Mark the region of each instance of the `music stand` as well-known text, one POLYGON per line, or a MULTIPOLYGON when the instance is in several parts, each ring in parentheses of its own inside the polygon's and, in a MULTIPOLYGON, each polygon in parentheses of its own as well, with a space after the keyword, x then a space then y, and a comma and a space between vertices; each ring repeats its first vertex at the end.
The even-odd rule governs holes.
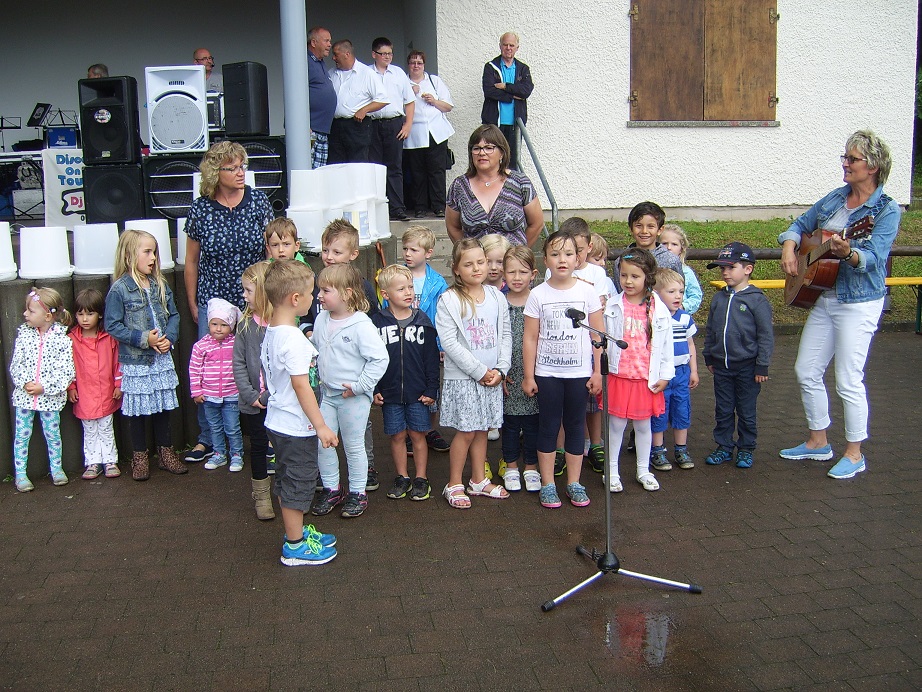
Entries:
POLYGON ((557 597, 544 603, 541 607, 542 612, 548 612, 568 598, 609 573, 613 573, 680 589, 693 593, 700 594, 702 590, 701 586, 671 580, 622 569, 618 558, 612 548, 611 502, 610 481, 611 472, 610 461, 612 452, 610 444, 607 377, 609 373, 608 354, 608 342, 612 341, 621 349, 627 348, 628 344, 588 325, 572 316, 573 326, 578 326, 588 330, 591 334, 599 337, 598 341, 592 340, 593 346, 601 349, 600 366, 602 377, 603 442, 606 458, 603 474, 606 497, 605 509, 606 523, 606 548, 603 554, 594 549, 590 550, 581 545, 577 545, 576 552, 596 562, 598 572, 557 597))

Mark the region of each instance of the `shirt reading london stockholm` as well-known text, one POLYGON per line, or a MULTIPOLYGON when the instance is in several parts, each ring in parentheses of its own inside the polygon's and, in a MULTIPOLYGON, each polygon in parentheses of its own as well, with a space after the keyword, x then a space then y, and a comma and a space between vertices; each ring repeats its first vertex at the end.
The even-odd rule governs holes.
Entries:
POLYGON ((601 309, 601 303, 593 285, 578 280, 572 288, 563 291, 552 288, 545 282, 532 290, 526 303, 524 315, 540 320, 535 375, 543 377, 578 378, 592 376, 593 370, 591 335, 589 331, 581 327, 574 327, 571 319, 564 314, 569 307, 588 315, 601 309))
POLYGON ((308 375, 311 388, 317 387, 317 370, 316 363, 318 352, 298 328, 291 325, 281 325, 267 328, 261 348, 260 358, 266 377, 266 384, 270 395, 265 424, 266 428, 278 433, 295 437, 308 437, 317 434, 301 407, 291 382, 291 376, 308 375))

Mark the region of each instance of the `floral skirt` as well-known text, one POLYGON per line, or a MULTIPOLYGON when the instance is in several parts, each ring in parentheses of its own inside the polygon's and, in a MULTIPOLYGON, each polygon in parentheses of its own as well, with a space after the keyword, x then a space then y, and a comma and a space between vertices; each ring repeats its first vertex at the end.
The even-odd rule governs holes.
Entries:
POLYGON ((122 414, 128 416, 143 416, 178 408, 176 389, 179 383, 170 353, 156 355, 152 365, 136 365, 122 364, 122 390, 123 394, 122 407, 122 414))
MULTIPOLYGON (((608 377, 609 414, 619 418, 634 420, 642 420, 663 414, 665 410, 665 400, 663 392, 655 393, 649 390, 648 381, 623 378, 610 373, 608 377)), ((601 405, 601 394, 599 400, 601 405)))
POLYGON ((440 424, 464 432, 483 431, 503 426, 503 399, 502 386, 486 387, 469 378, 462 380, 444 380, 442 391, 440 424))

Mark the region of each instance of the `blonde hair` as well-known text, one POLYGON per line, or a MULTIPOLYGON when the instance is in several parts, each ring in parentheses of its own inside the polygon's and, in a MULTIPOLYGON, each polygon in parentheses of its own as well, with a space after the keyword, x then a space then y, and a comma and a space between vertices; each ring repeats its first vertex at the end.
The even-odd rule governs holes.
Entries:
POLYGON ((510 247, 506 252, 504 256, 503 263, 505 269, 506 264, 510 259, 514 259, 520 262, 527 267, 532 272, 536 270, 536 259, 533 251, 527 245, 516 245, 510 247))
POLYGON ((267 302, 274 308, 283 303, 287 297, 295 293, 309 293, 313 290, 314 278, 314 273, 310 266, 297 260, 278 260, 269 262, 270 266, 265 270, 264 287, 267 302))
POLYGON ((264 238, 267 245, 273 236, 278 236, 281 241, 287 237, 291 237, 295 242, 299 242, 298 230, 296 225, 291 219, 284 217, 278 217, 269 222, 266 226, 264 233, 264 238))
POLYGON ((149 239, 153 241, 156 249, 154 267, 149 277, 156 283, 160 293, 160 300, 164 308, 167 309, 167 285, 160 268, 160 252, 156 237, 146 231, 133 229, 126 229, 121 233, 117 244, 113 280, 118 280, 121 276, 128 274, 140 288, 145 279, 137 268, 137 261, 141 240, 149 239))
POLYGON ((392 264, 385 267, 378 273, 377 282, 379 288, 383 291, 387 291, 392 282, 399 276, 406 278, 412 282, 413 278, 412 272, 404 265, 392 264))
POLYGON ((201 196, 214 199, 219 181, 220 168, 239 159, 245 165, 248 160, 247 153, 243 146, 236 142, 226 140, 215 144, 205 153, 199 167, 201 173, 200 192, 201 196))
POLYGON ((410 243, 416 241, 422 249, 427 251, 434 249, 436 241, 436 236, 432 230, 424 226, 419 225, 409 226, 402 236, 401 241, 404 244, 410 243))
POLYGON ((256 315, 265 322, 271 320, 273 308, 267 297, 265 289, 265 281, 267 272, 273 261, 263 260, 247 267, 241 275, 241 280, 254 284, 254 294, 253 303, 246 306, 238 327, 238 332, 246 331, 256 315))
POLYGON ((453 291, 457 296, 461 304, 461 316, 463 319, 466 315, 466 306, 470 306, 473 316, 476 316, 476 303, 457 273, 457 269, 465 252, 472 250, 479 250, 483 253, 483 248, 479 240, 475 238, 464 238, 454 245, 452 253, 451 266, 454 279, 453 283, 448 290, 453 291))
POLYGON ((680 258, 683 263, 685 262, 687 251, 690 245, 687 235, 682 227, 677 224, 670 223, 664 225, 659 232, 659 238, 661 238, 663 233, 667 232, 671 232, 675 234, 679 240, 680 247, 681 249, 680 258))
POLYGON ((504 255, 512 245, 505 236, 497 233, 483 235, 479 240, 484 251, 485 255, 497 249, 502 249, 504 255))
POLYGON ((320 273, 317 279, 318 287, 331 287, 335 289, 346 304, 348 310, 352 312, 367 312, 370 308, 368 300, 365 295, 361 275, 356 268, 348 264, 336 264, 324 268, 320 273))
POLYGON ((663 267, 658 267, 655 273, 655 289, 660 289, 672 284, 680 284, 684 289, 685 281, 683 275, 671 269, 663 267))
POLYGON ((589 256, 594 259, 600 259, 607 262, 609 250, 609 246, 604 237, 596 233, 592 233, 590 237, 591 248, 589 256))
POLYGON ((40 307, 48 314, 52 315, 52 321, 60 323, 66 327, 72 326, 73 322, 71 313, 64 307, 63 300, 60 294, 54 289, 46 287, 34 287, 26 297, 25 302, 27 308, 30 302, 38 302, 40 307))
POLYGON ((353 225, 344 219, 335 219, 324 229, 321 239, 322 246, 326 247, 340 238, 344 238, 348 240, 350 253, 359 249, 359 232, 353 225))

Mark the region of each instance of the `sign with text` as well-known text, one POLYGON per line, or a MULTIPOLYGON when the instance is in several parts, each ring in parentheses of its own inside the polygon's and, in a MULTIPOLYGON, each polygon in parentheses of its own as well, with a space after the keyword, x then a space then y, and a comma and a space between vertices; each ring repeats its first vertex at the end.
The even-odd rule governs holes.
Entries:
POLYGON ((45 226, 63 226, 71 230, 76 225, 85 224, 85 212, 83 182, 83 153, 81 149, 56 149, 44 149, 42 153, 44 176, 45 211, 45 226))

